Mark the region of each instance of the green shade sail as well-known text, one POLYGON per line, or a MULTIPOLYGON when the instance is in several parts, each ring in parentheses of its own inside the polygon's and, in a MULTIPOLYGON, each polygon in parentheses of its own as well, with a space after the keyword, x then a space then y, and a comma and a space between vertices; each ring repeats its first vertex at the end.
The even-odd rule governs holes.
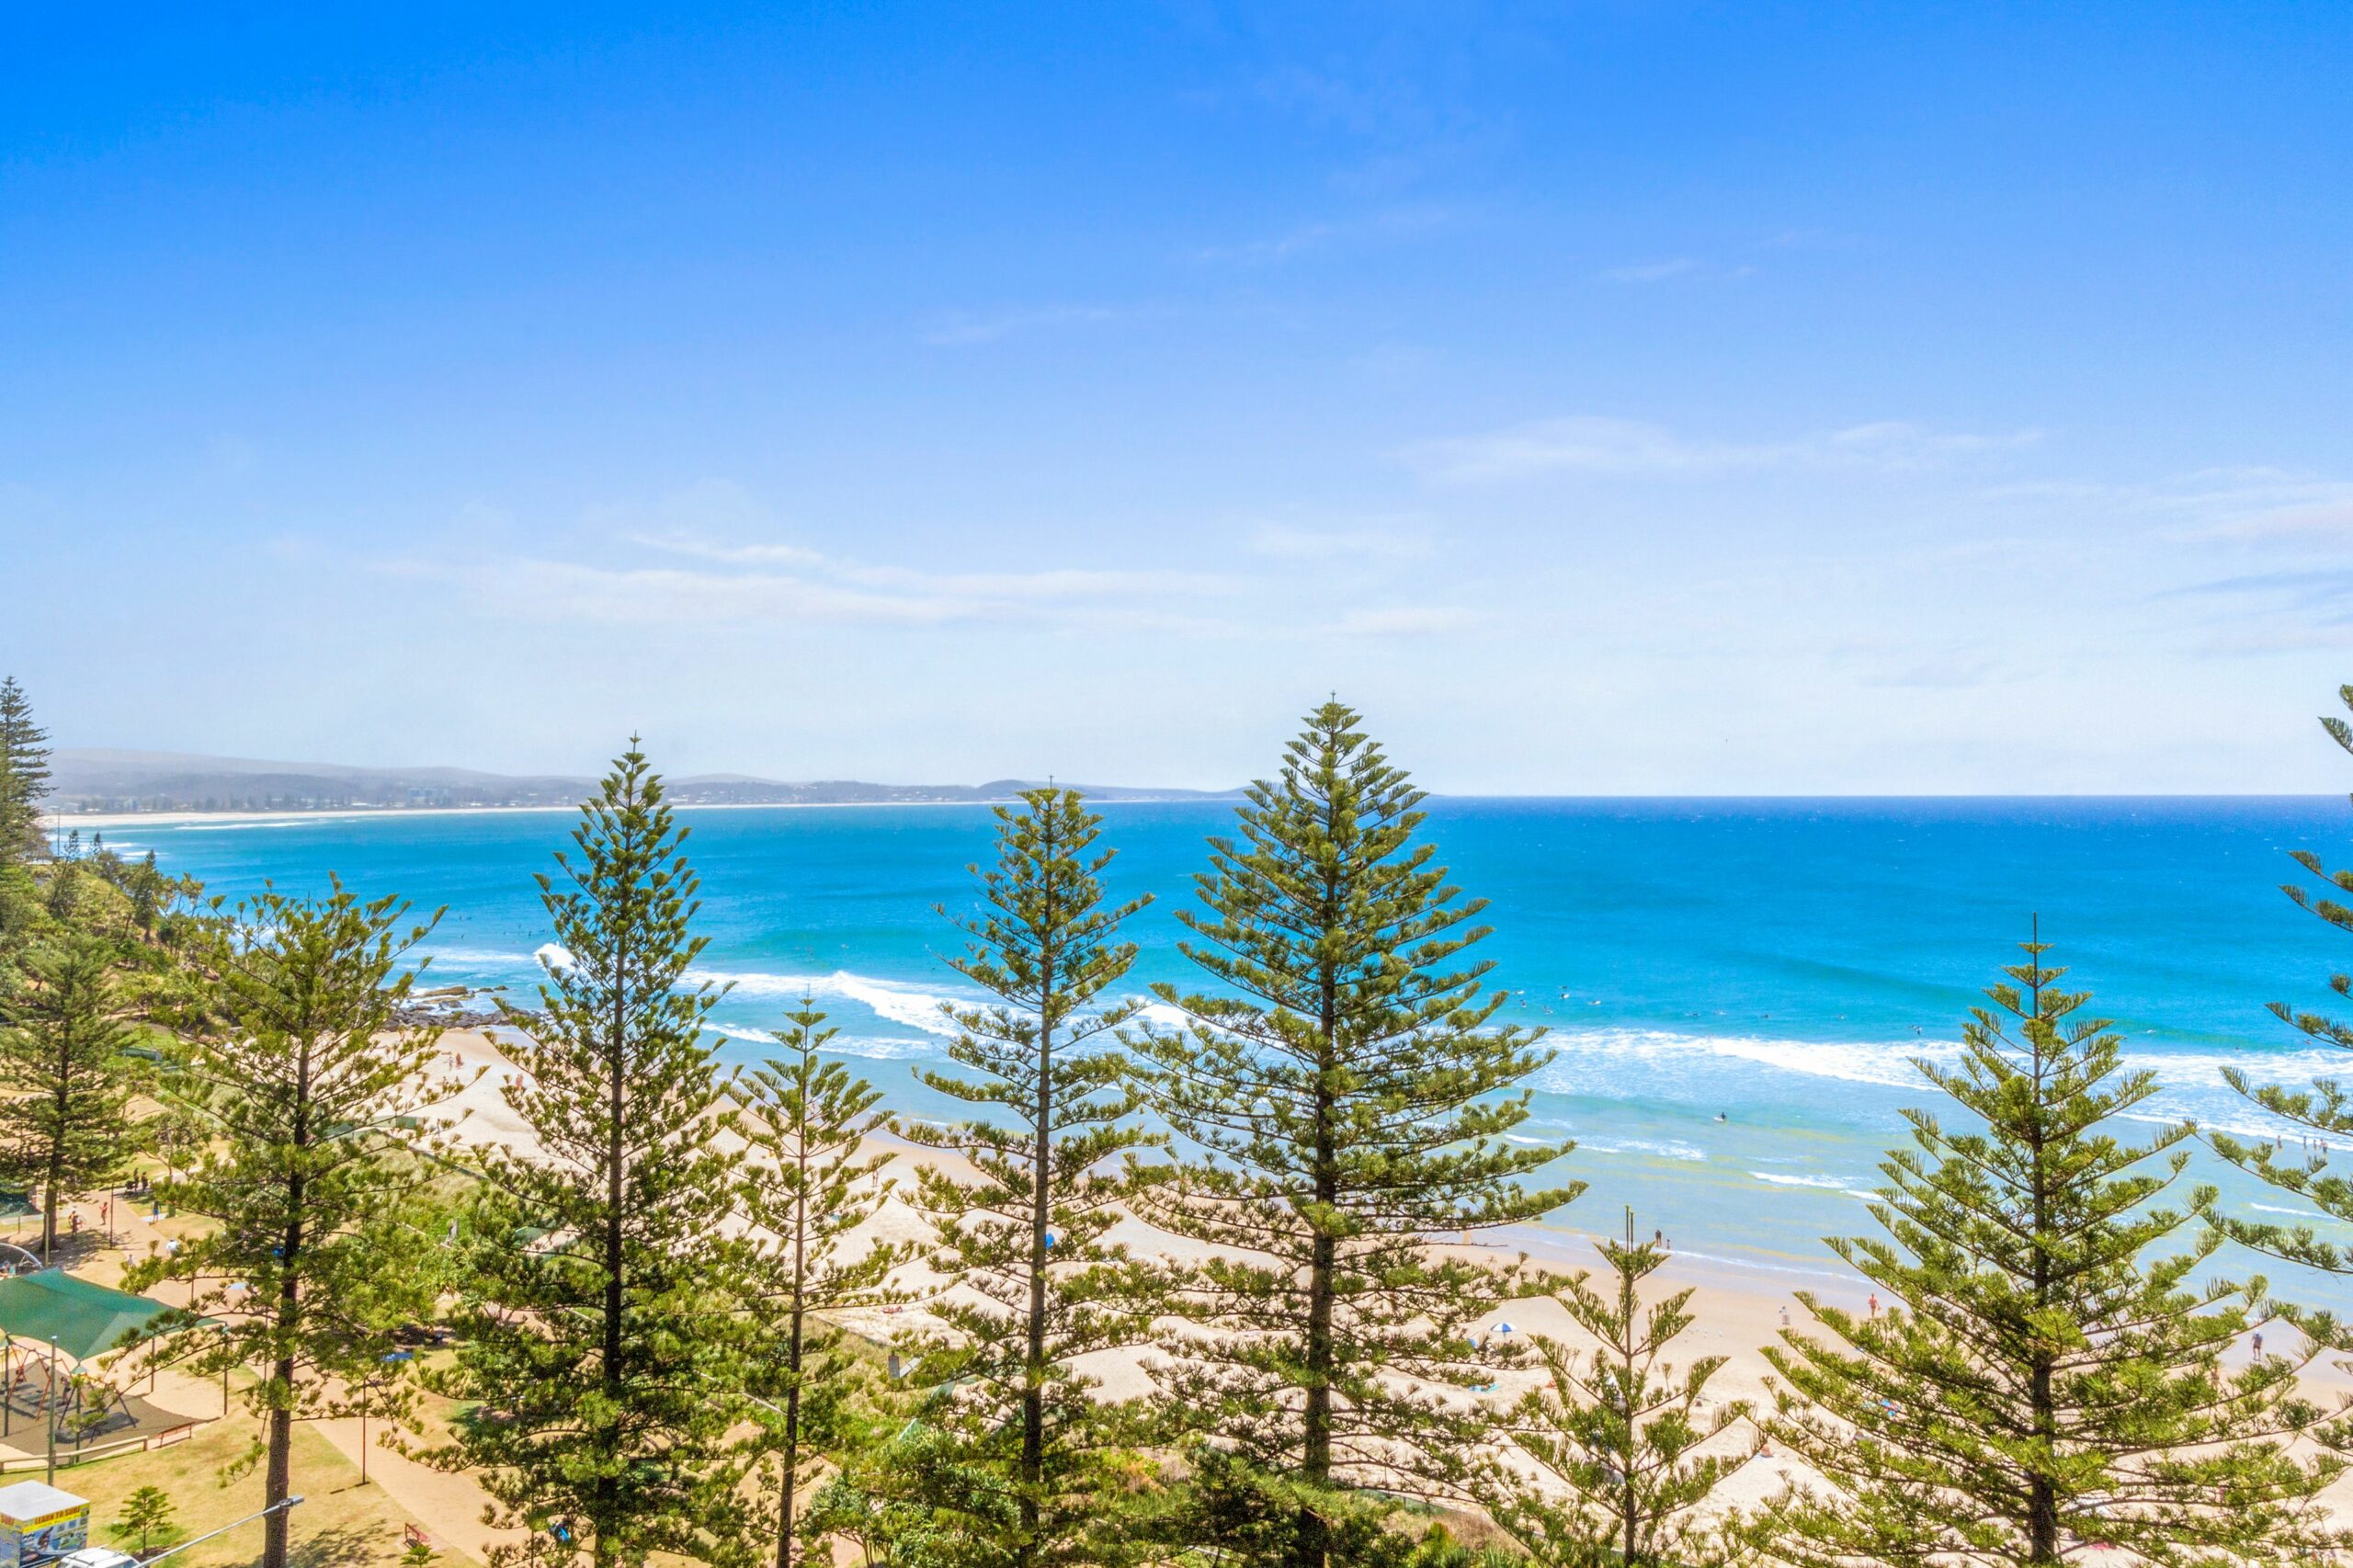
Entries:
POLYGON ((15 1340, 46 1345, 53 1341, 62 1352, 79 1362, 120 1346, 127 1335, 134 1338, 173 1310, 159 1301, 99 1285, 54 1269, 0 1278, 0 1331, 15 1340))

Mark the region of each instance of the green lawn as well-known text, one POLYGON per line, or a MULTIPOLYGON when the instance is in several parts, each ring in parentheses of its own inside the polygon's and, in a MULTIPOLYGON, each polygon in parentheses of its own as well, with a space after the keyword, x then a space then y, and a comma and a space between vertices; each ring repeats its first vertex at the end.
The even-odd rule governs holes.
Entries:
MULTIPOLYGON (((133 1551, 136 1541, 121 1538, 111 1528, 124 1498, 141 1485, 156 1485, 171 1495, 182 1540, 257 1510, 263 1499, 258 1467, 223 1487, 220 1471, 253 1446, 259 1424, 239 1407, 227 1419, 208 1425, 185 1442, 159 1450, 121 1456, 59 1471, 58 1485, 92 1501, 93 1541, 133 1551)), ((291 1513, 296 1560, 309 1568, 393 1564, 403 1558, 403 1527, 413 1519, 375 1485, 361 1485, 358 1470, 316 1431, 298 1426, 293 1456, 293 1489, 306 1500, 291 1513)), ((256 1522, 176 1557, 166 1568, 229 1568, 258 1560, 263 1528, 256 1522)), ((444 1568, 471 1568, 472 1558, 444 1547, 434 1560, 444 1568)))

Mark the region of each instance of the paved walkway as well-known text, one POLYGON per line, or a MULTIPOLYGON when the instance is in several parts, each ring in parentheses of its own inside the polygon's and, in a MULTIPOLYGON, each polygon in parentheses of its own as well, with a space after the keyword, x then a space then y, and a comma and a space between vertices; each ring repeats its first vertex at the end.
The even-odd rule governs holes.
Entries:
POLYGON ((452 1548, 485 1562, 494 1546, 522 1540, 524 1531, 494 1529, 481 1522, 490 1498, 470 1477, 432 1469, 381 1444, 384 1423, 372 1420, 367 1423, 367 1443, 363 1451, 359 1421, 354 1418, 316 1422, 316 1427, 338 1451, 357 1464, 363 1462, 369 1484, 380 1487, 391 1500, 423 1522, 436 1548, 452 1548))

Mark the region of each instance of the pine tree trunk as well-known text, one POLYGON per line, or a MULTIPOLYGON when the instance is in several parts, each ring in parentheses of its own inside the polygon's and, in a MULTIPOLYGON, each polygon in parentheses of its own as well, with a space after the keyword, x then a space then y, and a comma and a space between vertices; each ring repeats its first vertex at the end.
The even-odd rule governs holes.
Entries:
MULTIPOLYGON (((297 1369, 291 1351, 277 1359, 272 1369, 273 1385, 285 1403, 274 1404, 269 1413, 264 1503, 271 1511, 265 1520, 265 1548, 261 1568, 286 1568, 289 1560, 290 1523, 285 1503, 291 1494, 290 1465, 293 1415, 290 1403, 297 1369)), ((299 1262, 303 1236, 304 1178, 299 1168, 288 1183, 289 1218, 284 1238, 281 1279, 276 1314, 280 1335, 290 1341, 300 1313, 299 1262)), ((306 1143, 302 1119, 298 1111, 294 1142, 299 1153, 306 1143)))
POLYGON ((51 1130, 43 1203, 44 1218, 42 1261, 46 1264, 51 1261, 56 1235, 60 1189, 63 1178, 63 1142, 69 1108, 67 1085, 70 1081, 64 1053, 65 1048, 61 1044, 58 1070, 58 1089, 54 1097, 54 1122, 51 1130))
MULTIPOLYGON (((1332 1414, 1331 1374, 1335 1358, 1334 1325, 1337 1244, 1324 1221, 1337 1199, 1336 1153, 1332 1125, 1334 1111, 1330 1080, 1336 1054, 1336 982, 1327 966, 1321 983, 1320 1046, 1314 1091, 1314 1193, 1319 1213, 1312 1244, 1302 1473, 1311 1489, 1329 1488, 1332 1472, 1332 1414)), ((1300 1509, 1297 1568, 1324 1568, 1329 1535, 1319 1505, 1311 1501, 1300 1509)), ((1327 885, 1324 926, 1336 925, 1337 889, 1327 885)))
MULTIPOLYGON (((611 1409, 619 1410, 623 1392, 621 1377, 623 1288, 622 1262, 620 1118, 623 1110, 623 1094, 617 1056, 609 1088, 612 1131, 607 1153, 608 1166, 604 1244, 603 1325, 601 1382, 611 1409)), ((612 1562, 610 1531, 617 1509, 616 1482, 609 1469, 617 1460, 617 1429, 608 1417, 600 1435, 604 1464, 595 1486, 597 1514, 594 1526, 597 1561, 601 1566, 612 1562)))
MULTIPOLYGON (((612 1410, 621 1409, 624 1395, 622 1372, 623 1251, 623 1133, 626 1101, 624 1052, 629 999, 629 955, 625 940, 617 944, 608 1051, 607 1182, 604 1251, 603 1323, 601 1383, 612 1410)), ((618 1523, 617 1483, 611 1469, 618 1461, 618 1429, 608 1417, 600 1435, 604 1462, 596 1483, 595 1558, 600 1568, 613 1563, 612 1527, 618 1523)))
POLYGON ((287 1222, 281 1244, 279 1287, 276 1315, 280 1342, 290 1347, 272 1367, 273 1383, 283 1403, 274 1403, 269 1414, 264 1504, 270 1510, 265 1520, 265 1547, 261 1568, 288 1568, 290 1526, 286 1501, 291 1494, 290 1467, 293 1415, 291 1402, 297 1368, 291 1346, 301 1312, 300 1282, 307 1192, 306 1161, 311 1090, 311 1063, 307 1043, 297 1062, 290 1133, 295 1158, 287 1185, 287 1222))
MULTIPOLYGON (((2060 1562, 2057 1498, 2050 1478, 2038 1474, 2030 1479, 2029 1505, 2029 1562, 2035 1564, 2056 1564, 2060 1562)), ((2052 1369, 2046 1359, 2038 1357, 2032 1374, 2029 1394, 2037 1434, 2048 1444, 2055 1438, 2055 1415, 2052 1369)))
POLYGON ((1637 1568, 1639 1502, 1634 1483, 1635 1450, 1638 1442, 1632 1398, 1634 1360, 1632 1328, 1637 1305, 1631 1276, 1621 1272, 1620 1279, 1620 1313, 1627 1327, 1620 1351, 1621 1380, 1617 1392, 1623 1403, 1624 1424, 1617 1459, 1622 1471, 1620 1480, 1622 1556, 1629 1568, 1637 1568))
POLYGON ((776 1568, 791 1568, 791 1550, 794 1535, 793 1522, 796 1496, 803 1322, 801 1310, 797 1303, 792 1317, 787 1364, 790 1378, 786 1395, 786 1415, 776 1568))
POLYGON ((791 1305, 787 1349, 786 1418, 776 1568, 790 1568, 798 1462, 799 1422, 805 1320, 806 1238, 808 1209, 808 1147, 807 1058, 804 1054, 800 1124, 796 1131, 796 1159, 800 1178, 794 1200, 794 1243, 791 1305))
MULTIPOLYGON (((269 1414, 264 1506, 272 1509, 265 1518, 265 1542, 261 1568, 286 1568, 290 1556, 290 1519, 284 1503, 290 1494, 290 1461, 292 1429, 291 1408, 274 1408, 269 1414)), ((278 1362, 274 1370, 280 1386, 290 1390, 294 1369, 290 1357, 278 1362)))
MULTIPOLYGON (((1302 1474, 1312 1488, 1328 1488, 1332 1473, 1332 1435, 1330 1376, 1333 1363, 1334 1279, 1337 1247, 1333 1237, 1319 1233, 1313 1241, 1311 1271, 1302 1474)), ((1298 1568, 1324 1568, 1326 1531, 1318 1504, 1303 1503, 1299 1515, 1298 1568)), ((1319 1176, 1317 1189, 1319 1202, 1331 1202, 1330 1180, 1319 1176)))
MULTIPOLYGON (((2052 1286, 2045 1241, 2051 1231, 2051 1188, 2042 1129, 2038 1117, 2029 1131, 2033 1187, 2034 1233, 2032 1252, 2032 1281, 2035 1304, 2039 1312, 2052 1305, 2052 1286)), ((2047 1474, 2030 1477, 2029 1502, 2029 1562, 2038 1564, 2060 1562, 2056 1491, 2047 1474)), ((2029 1406, 2034 1429, 2047 1454, 2056 1452, 2056 1420, 2052 1358, 2037 1349, 2030 1367, 2029 1406)), ((2034 1078, 2039 1097, 2044 1080, 2041 1047, 2035 1048, 2034 1078)), ((2037 1013, 2042 1005, 2039 983, 2031 990, 2037 1013)))
MULTIPOLYGON (((1045 1010, 1051 1006, 1056 980, 1054 946, 1050 939, 1042 951, 1038 1081, 1035 1105, 1031 1244, 1026 1377, 1022 1401, 1023 1437, 1021 1516, 1022 1538, 1015 1560, 1025 1568, 1037 1560, 1043 1466, 1043 1382, 1045 1374, 1047 1241, 1050 1221, 1051 1111, 1051 1025, 1045 1010)), ((1050 857, 1056 848, 1050 819, 1044 846, 1050 857)), ((1046 901, 1047 925, 1051 927, 1054 914, 1051 892, 1046 901)))
MULTIPOLYGON (((1329 1487, 1332 1474, 1331 1373, 1334 1360, 1334 1316, 1337 1241, 1320 1228, 1313 1241, 1306 1354, 1307 1382, 1303 1414, 1302 1478, 1314 1489, 1329 1487)), ((1327 1210, 1336 1197, 1336 1175, 1329 1129, 1330 1107, 1326 1089, 1320 1082, 1317 1088, 1316 1201, 1327 1210)), ((1318 1503, 1303 1504, 1299 1516, 1298 1568, 1324 1568, 1327 1531, 1318 1503)))

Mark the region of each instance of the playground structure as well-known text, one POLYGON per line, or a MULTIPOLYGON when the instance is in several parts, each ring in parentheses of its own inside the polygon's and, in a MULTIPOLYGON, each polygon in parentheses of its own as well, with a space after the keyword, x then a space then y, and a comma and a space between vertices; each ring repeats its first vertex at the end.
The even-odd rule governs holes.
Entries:
POLYGON ((115 1439, 148 1429, 191 1426, 188 1417, 151 1407, 113 1377, 120 1356, 182 1324, 164 1323, 170 1310, 158 1302, 52 1270, 0 1276, 0 1447, 40 1448, 47 1454, 67 1449, 63 1463, 86 1456, 90 1444, 102 1443, 112 1452, 115 1439))
POLYGON ((0 1340, 0 1437, 13 1437, 19 1422, 36 1433, 44 1418, 54 1421, 60 1443, 78 1446, 137 1423, 127 1392, 77 1362, 61 1371, 60 1358, 51 1346, 25 1346, 11 1337, 0 1340))

